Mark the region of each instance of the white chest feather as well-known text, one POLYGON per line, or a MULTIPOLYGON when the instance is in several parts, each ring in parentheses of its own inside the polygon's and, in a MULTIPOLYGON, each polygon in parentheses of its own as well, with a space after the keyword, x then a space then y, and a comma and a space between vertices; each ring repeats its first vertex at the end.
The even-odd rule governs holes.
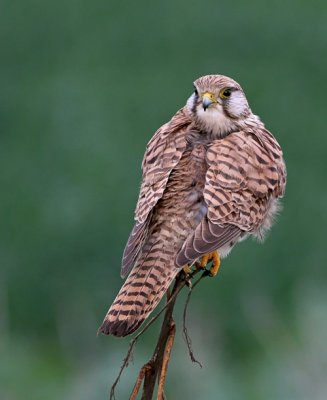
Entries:
POLYGON ((205 131, 207 131, 218 137, 224 136, 225 133, 230 131, 232 126, 231 119, 225 115, 221 108, 208 108, 205 112, 204 109, 199 107, 197 110, 197 116, 201 122, 205 131))

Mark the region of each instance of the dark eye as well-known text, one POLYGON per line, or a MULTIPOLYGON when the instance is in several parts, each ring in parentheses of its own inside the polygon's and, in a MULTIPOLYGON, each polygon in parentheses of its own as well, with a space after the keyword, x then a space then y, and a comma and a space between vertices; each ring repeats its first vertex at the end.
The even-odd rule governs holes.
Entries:
POLYGON ((196 87, 194 85, 194 94, 198 96, 198 91, 196 87))
POLYGON ((222 90, 219 95, 222 98, 229 98, 231 96, 232 90, 233 89, 227 88, 226 88, 222 90))

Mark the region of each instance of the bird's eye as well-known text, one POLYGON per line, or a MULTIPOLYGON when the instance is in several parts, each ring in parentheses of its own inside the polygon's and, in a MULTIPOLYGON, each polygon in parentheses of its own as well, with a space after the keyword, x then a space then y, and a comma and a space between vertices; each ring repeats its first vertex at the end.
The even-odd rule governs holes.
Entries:
POLYGON ((197 95, 198 95, 198 91, 196 87, 194 85, 194 94, 197 95))
POLYGON ((231 88, 226 88, 224 89, 220 92, 219 96, 224 99, 229 98, 231 96, 232 90, 231 88))

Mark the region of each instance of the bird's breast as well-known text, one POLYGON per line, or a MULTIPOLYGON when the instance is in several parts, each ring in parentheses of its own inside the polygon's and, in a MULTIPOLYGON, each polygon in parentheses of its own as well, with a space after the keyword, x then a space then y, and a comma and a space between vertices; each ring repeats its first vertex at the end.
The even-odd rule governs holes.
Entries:
POLYGON ((197 223, 201 220, 206 211, 203 195, 205 181, 205 177, 207 169, 206 156, 206 147, 202 144, 194 144, 186 150, 178 164, 171 173, 164 193, 158 205, 162 214, 170 214, 176 217, 190 218, 197 223))

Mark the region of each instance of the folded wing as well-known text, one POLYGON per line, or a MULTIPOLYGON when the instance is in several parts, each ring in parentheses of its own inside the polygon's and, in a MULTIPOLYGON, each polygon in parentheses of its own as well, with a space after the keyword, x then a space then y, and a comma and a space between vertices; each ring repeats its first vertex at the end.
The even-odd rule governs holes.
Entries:
POLYGON ((194 231, 186 240, 176 258, 177 266, 181 267, 188 263, 191 263, 204 254, 223 248, 228 250, 246 233, 250 233, 261 238, 273 222, 273 215, 277 210, 277 199, 283 195, 286 181, 286 172, 281 150, 277 142, 269 132, 263 129, 259 136, 251 132, 236 132, 231 134, 224 139, 214 141, 207 151, 207 157, 208 167, 204 192, 204 200, 208 208, 207 214, 194 231))
POLYGON ((186 137, 185 132, 191 123, 191 119, 187 110, 183 108, 167 123, 160 128, 158 130, 148 144, 142 164, 142 172, 143 178, 135 214, 136 223, 131 233, 126 245, 122 261, 121 273, 122 277, 126 276, 132 267, 136 260, 147 236, 149 223, 151 216, 151 212, 164 193, 170 174, 179 162, 186 147, 186 137))

